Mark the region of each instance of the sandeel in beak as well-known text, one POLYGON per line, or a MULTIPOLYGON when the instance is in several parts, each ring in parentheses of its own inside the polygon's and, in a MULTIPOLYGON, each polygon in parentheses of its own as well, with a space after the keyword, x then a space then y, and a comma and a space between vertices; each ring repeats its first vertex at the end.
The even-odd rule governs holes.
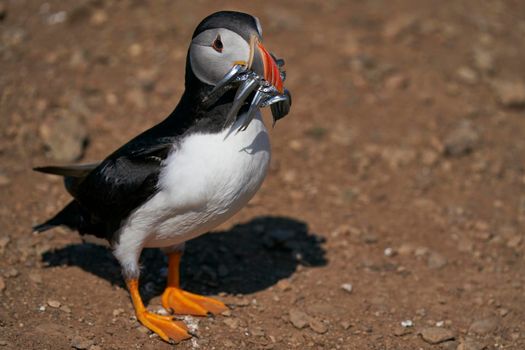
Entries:
POLYGON ((275 59, 264 47, 256 36, 252 36, 250 42, 250 60, 244 64, 240 63, 234 65, 230 71, 223 77, 212 90, 208 99, 210 101, 215 100, 223 94, 225 90, 229 90, 232 84, 239 85, 231 108, 226 119, 225 125, 228 125, 236 119, 240 109, 248 97, 255 91, 249 107, 246 119, 237 131, 242 131, 246 129, 255 116, 257 109, 262 107, 271 106, 274 123, 288 114, 291 104, 291 96, 288 90, 283 88, 283 83, 286 78, 286 74, 284 70, 284 60, 280 59, 275 59))

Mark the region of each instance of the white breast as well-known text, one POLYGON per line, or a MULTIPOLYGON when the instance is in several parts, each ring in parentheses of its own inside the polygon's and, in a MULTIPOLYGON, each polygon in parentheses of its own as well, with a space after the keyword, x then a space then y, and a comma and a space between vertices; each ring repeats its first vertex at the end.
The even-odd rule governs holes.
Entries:
POLYGON ((141 240, 132 244, 150 247, 165 247, 178 244, 209 231, 229 218, 244 206, 260 187, 265 177, 270 159, 270 146, 268 134, 259 113, 245 131, 237 132, 245 116, 240 118, 231 129, 217 134, 195 134, 185 138, 167 158, 159 178, 159 192, 131 215, 127 222, 122 228, 120 239, 122 245, 128 236, 130 240, 141 240))

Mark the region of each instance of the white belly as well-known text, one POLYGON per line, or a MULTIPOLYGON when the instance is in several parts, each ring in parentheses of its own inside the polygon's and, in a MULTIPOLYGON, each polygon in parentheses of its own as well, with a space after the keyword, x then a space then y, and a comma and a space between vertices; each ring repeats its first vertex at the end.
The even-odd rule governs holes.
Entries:
POLYGON ((270 146, 268 134, 259 113, 246 130, 236 133, 244 118, 240 118, 233 127, 233 131, 228 130, 217 134, 195 134, 188 137, 176 146, 176 151, 169 155, 159 178, 159 192, 131 215, 127 222, 122 228, 119 244, 125 244, 126 239, 131 239, 131 244, 135 246, 141 245, 147 247, 165 247, 182 243, 190 239, 207 232, 226 220, 242 208, 257 191, 265 178, 270 158, 270 146))

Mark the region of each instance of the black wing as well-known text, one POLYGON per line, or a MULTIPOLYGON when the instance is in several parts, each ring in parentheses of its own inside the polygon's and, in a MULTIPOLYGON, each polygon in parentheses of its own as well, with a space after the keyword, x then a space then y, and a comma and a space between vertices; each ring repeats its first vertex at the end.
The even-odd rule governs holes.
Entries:
POLYGON ((77 230, 82 234, 90 234, 113 241, 115 239, 114 234, 132 211, 157 192, 157 183, 163 160, 167 157, 177 139, 183 131, 179 124, 168 119, 139 135, 113 153, 100 163, 87 166, 47 167, 35 168, 35 170, 64 176, 66 187, 74 199, 60 212, 52 218, 41 225, 37 225, 33 229, 40 232, 59 225, 64 225, 77 230))
POLYGON ((79 232, 92 234, 112 240, 114 232, 120 227, 122 221, 135 209, 156 193, 158 178, 162 165, 162 161, 166 158, 173 146, 173 142, 161 142, 148 145, 143 144, 138 147, 134 147, 128 144, 103 161, 99 166, 92 171, 77 185, 73 194, 81 209, 82 222, 79 228, 79 232))

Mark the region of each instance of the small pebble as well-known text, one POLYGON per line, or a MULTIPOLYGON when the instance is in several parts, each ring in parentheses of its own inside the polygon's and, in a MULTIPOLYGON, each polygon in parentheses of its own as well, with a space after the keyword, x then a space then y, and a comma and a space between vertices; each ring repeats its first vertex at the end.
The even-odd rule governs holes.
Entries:
POLYGON ((414 326, 414 324, 412 320, 408 319, 408 320, 401 321, 401 326, 405 328, 412 327, 414 326))
POLYGON ((0 292, 2 292, 6 289, 6 285, 4 280, 3 277, 0 276, 0 292))
POLYGON ((54 308, 58 308, 62 305, 61 304, 59 301, 55 300, 48 300, 47 303, 50 307, 54 308))
POLYGON ((76 349, 81 350, 85 350, 90 348, 94 343, 93 341, 77 335, 78 336, 73 337, 72 341, 71 342, 71 346, 76 349))
POLYGON ((341 321, 341 324, 340 322, 341 327, 345 330, 349 329, 352 325, 352 323, 348 321, 344 320, 345 321, 341 321))
POLYGON ((307 314, 299 310, 299 309, 294 308, 289 310, 289 319, 293 326, 299 329, 305 328, 308 325, 309 317, 307 314))
POLYGON ((250 304, 250 300, 246 298, 242 298, 233 302, 234 305, 242 307, 249 306, 250 304))
POLYGON ((384 254, 385 256, 390 257, 394 255, 395 255, 395 251, 391 247, 387 247, 386 249, 385 247, 384 254))
POLYGON ((520 108, 525 106, 525 83, 520 81, 501 81, 493 83, 493 87, 496 94, 501 104, 507 107, 520 108))
POLYGON ((455 334, 451 330, 443 328, 437 327, 429 327, 421 330, 420 335, 424 341, 430 344, 438 344, 447 341, 455 339, 455 334))
POLYGON ((233 348, 235 347, 235 343, 234 343, 230 340, 229 339, 225 339, 223 342, 224 347, 229 348, 233 348))
POLYGON ((440 269, 447 265, 447 259, 442 255, 438 253, 434 252, 432 252, 429 256, 428 258, 427 265, 430 269, 440 269))
POLYGON ((428 255, 429 249, 426 247, 417 247, 414 251, 414 255, 417 257, 421 257, 426 255, 427 253, 428 255))
POLYGON ((516 235, 509 238, 506 245, 510 248, 517 248, 522 242, 522 238, 520 235, 516 235))
POLYGON ((113 317, 117 317, 123 313, 124 313, 124 309, 120 308, 116 309, 115 308, 112 312, 113 317))
POLYGON ((492 333, 497 328, 499 323, 497 318, 493 317, 489 318, 474 321, 471 325, 469 329, 469 333, 474 333, 482 335, 492 333))
POLYGON ((480 136, 470 121, 464 119, 460 124, 450 131, 448 135, 444 138, 444 149, 445 155, 452 156, 461 156, 469 153, 475 149, 478 145, 480 136))
POLYGON ((317 320, 313 318, 310 318, 309 323, 310 328, 315 332, 319 334, 323 334, 327 332, 328 330, 327 326, 321 321, 317 320))
POLYGON ((349 293, 352 293, 353 289, 353 285, 350 283, 345 283, 341 285, 341 288, 345 291, 349 293))
POLYGON ((405 335, 410 334, 412 333, 412 329, 407 327, 397 326, 396 327, 394 331, 394 335, 400 337, 405 335))
POLYGON ((38 272, 34 271, 32 272, 30 272, 28 276, 31 281, 37 284, 43 283, 42 282, 42 277, 38 272))
POLYGON ((261 337, 265 336, 265 333, 263 329, 259 327, 256 327, 250 331, 251 335, 259 337, 261 337))
POLYGON ((232 314, 231 309, 230 311, 229 309, 224 311, 220 314, 226 317, 230 317, 232 314))
POLYGON ((478 76, 476 72, 472 69, 468 67, 462 66, 464 67, 460 67, 457 71, 457 75, 459 79, 460 80, 464 83, 469 84, 475 84, 478 80, 478 76))
POLYGON ((11 240, 9 236, 4 236, 0 237, 0 255, 3 254, 6 247, 10 242, 11 240))
POLYGON ((72 162, 77 160, 82 156, 88 137, 87 129, 81 116, 77 114, 70 114, 64 112, 56 120, 44 121, 40 126, 40 136, 47 147, 50 155, 55 161, 72 162))
POLYGON ((5 278, 11 278, 19 276, 19 271, 13 267, 10 267, 6 269, 3 274, 5 278))
POLYGON ((379 239, 375 234, 371 233, 365 233, 362 238, 363 242, 367 244, 372 244, 377 243, 379 239))
POLYGON ((238 328, 239 324, 239 320, 235 318, 227 318, 223 319, 223 321, 224 325, 225 324, 232 329, 234 329, 238 328))
POLYGON ((60 308, 60 310, 66 313, 71 313, 71 309, 70 307, 66 305, 62 305, 60 308))
POLYGON ((96 10, 92 15, 90 20, 91 24, 95 25, 96 26, 104 24, 106 21, 107 23, 108 17, 107 12, 106 12, 103 10, 96 10))
POLYGON ((385 79, 385 83, 384 84, 386 88, 392 90, 397 89, 401 90, 407 88, 409 85, 409 78, 401 74, 395 74, 385 79))
POLYGON ((10 178, 6 175, 2 173, 0 173, 0 187, 9 185, 11 182, 10 178))
POLYGON ((290 281, 287 279, 282 279, 284 280, 280 280, 277 284, 277 288, 283 291, 287 291, 291 289, 292 287, 290 281))
POLYGON ((133 43, 128 49, 129 54, 133 57, 137 57, 141 55, 143 51, 143 49, 141 45, 137 43, 133 43))
POLYGON ((491 52, 480 48, 474 50, 474 63, 478 69, 484 72, 489 73, 493 71, 494 69, 494 58, 491 52))
POLYGON ((456 350, 482 350, 487 349, 484 345, 480 343, 473 339, 467 338, 463 340, 462 340, 458 346, 457 346, 456 350))

